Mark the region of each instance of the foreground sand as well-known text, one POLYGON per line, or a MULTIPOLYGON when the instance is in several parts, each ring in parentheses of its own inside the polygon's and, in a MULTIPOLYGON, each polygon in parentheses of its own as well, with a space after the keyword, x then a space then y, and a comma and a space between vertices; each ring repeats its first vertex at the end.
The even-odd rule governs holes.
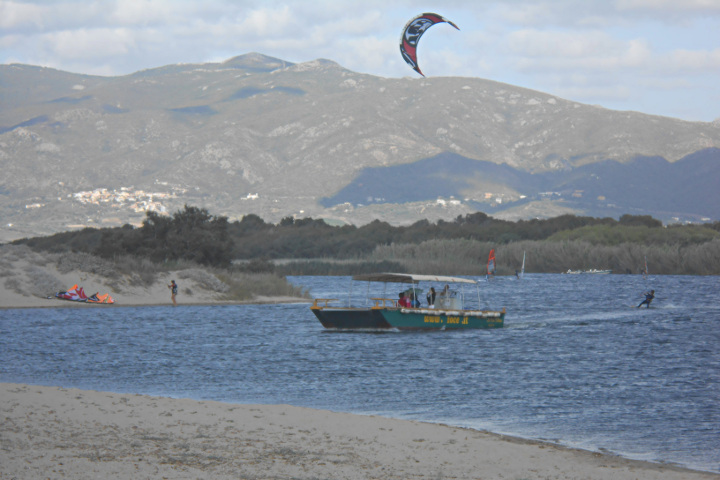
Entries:
POLYGON ((0 479, 95 479, 102 478, 125 479, 165 478, 172 479, 708 479, 720 478, 716 475, 516 439, 472 430, 441 425, 331 412, 283 405, 237 405, 221 403, 4 383, 0 385, 0 479))

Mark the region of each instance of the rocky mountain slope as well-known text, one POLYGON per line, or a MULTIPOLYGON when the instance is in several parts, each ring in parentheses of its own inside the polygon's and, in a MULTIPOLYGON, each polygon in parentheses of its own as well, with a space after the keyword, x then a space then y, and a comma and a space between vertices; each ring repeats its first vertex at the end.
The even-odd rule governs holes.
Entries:
MULTIPOLYGON (((382 78, 349 71, 327 59, 295 64, 257 54, 247 54, 222 63, 168 66, 119 77, 95 77, 24 65, 0 65, 0 165, 4 173, 0 182, 0 240, 63 230, 83 225, 100 226, 142 221, 144 209, 175 210, 187 202, 235 219, 252 212, 272 222, 289 215, 321 217, 359 224, 377 218, 396 223, 442 218, 475 211, 488 199, 503 198, 502 211, 528 195, 523 186, 499 184, 479 176, 453 200, 438 202, 434 192, 387 203, 324 205, 322 199, 334 197, 368 168, 395 168, 447 153, 478 162, 502 165, 533 175, 572 170, 609 159, 623 164, 639 157, 662 157, 671 163, 701 150, 720 147, 720 125, 616 111, 576 103, 539 92, 476 78, 382 78)), ((582 213, 586 210, 551 199, 526 214, 541 217, 566 210, 582 213)))

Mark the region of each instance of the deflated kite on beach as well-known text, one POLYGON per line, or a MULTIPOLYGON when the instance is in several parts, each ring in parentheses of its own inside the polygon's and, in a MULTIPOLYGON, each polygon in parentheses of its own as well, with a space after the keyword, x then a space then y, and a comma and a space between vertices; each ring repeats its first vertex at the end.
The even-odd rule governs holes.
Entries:
POLYGON ((114 299, 108 294, 101 295, 97 292, 89 297, 85 293, 83 287, 80 287, 76 284, 66 291, 60 291, 55 294, 55 298, 71 301, 91 303, 100 303, 111 304, 115 303, 114 299))
POLYGON ((99 295, 97 292, 89 297, 88 296, 87 302, 90 303, 104 303, 111 304, 115 303, 114 299, 108 294, 99 295))
POLYGON ((65 291, 56 292, 55 297, 59 299, 72 301, 85 302, 87 301, 87 297, 82 287, 80 287, 76 284, 72 286, 72 287, 65 291))

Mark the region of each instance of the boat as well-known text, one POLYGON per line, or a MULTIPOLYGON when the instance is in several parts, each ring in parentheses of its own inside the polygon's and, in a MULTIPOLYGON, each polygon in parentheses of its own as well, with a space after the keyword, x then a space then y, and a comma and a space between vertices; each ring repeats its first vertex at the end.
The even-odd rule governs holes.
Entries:
POLYGON ((486 278, 489 279, 494 276, 496 271, 495 254, 494 249, 491 249, 491 250, 488 257, 487 269, 486 278))
MULTIPOLYGON (((525 250, 523 253, 523 257, 521 269, 518 278, 522 279, 524 277, 525 267, 525 252, 526 254, 525 250)), ((517 270, 516 273, 517 275, 517 270)))
POLYGON ((360 307, 351 305, 351 295, 348 296, 348 305, 344 307, 331 305, 332 301, 338 303, 339 299, 316 298, 310 308, 323 326, 328 329, 343 330, 430 330, 503 328, 506 309, 498 310, 464 309, 465 297, 463 286, 475 286, 480 304, 478 283, 474 280, 460 277, 388 273, 354 275, 350 283, 358 281, 368 282, 366 305, 360 307), (420 282, 433 282, 446 286, 436 294, 434 305, 414 307, 401 306, 396 298, 390 298, 386 292, 388 285, 408 285, 416 295, 423 291, 419 287, 420 282), (383 284, 383 294, 379 296, 370 296, 370 287, 374 284, 383 284))

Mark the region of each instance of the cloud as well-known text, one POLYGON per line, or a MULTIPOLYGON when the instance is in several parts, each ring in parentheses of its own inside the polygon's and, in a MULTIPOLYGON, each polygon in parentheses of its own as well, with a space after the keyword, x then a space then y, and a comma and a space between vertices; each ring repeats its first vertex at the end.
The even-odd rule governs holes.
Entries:
POLYGON ((238 22, 236 34, 242 37, 255 37, 266 38, 291 37, 294 35, 302 35, 306 27, 302 22, 299 22, 289 7, 286 5, 279 8, 273 9, 256 9, 245 14, 243 19, 238 22))
POLYGON ((684 0, 680 2, 673 0, 615 0, 615 5, 618 11, 642 11, 650 13, 657 13, 661 14, 676 13, 694 15, 698 13, 711 13, 720 14, 720 3, 716 0, 684 0))
POLYGON ((624 68, 646 68, 654 55, 645 41, 636 39, 623 41, 599 31, 589 32, 553 32, 533 30, 520 30, 507 36, 507 53, 515 59, 516 66, 521 69, 544 70, 562 69, 567 70, 602 70, 624 68))
POLYGON ((664 60, 665 67, 674 70, 683 70, 716 71, 720 71, 720 47, 713 50, 696 51, 686 50, 673 50, 664 60))
POLYGON ((182 1, 154 0, 118 0, 106 3, 113 7, 99 14, 107 22, 114 25, 129 27, 137 26, 139 27, 153 25, 168 25, 183 21, 188 18, 195 18, 196 9, 187 7, 193 5, 182 1))
POLYGON ((658 102, 648 104, 660 112, 672 98, 682 98, 686 109, 695 108, 698 117, 715 118, 720 114, 705 99, 720 96, 720 87, 707 79, 720 76, 717 34, 720 29, 720 0, 476 0, 449 0, 431 7, 413 0, 343 0, 317 0, 313 2, 299 0, 0 0, 0 62, 17 62, 44 65, 80 73, 115 75, 176 63, 196 63, 221 60, 254 51, 297 63, 325 57, 357 72, 394 77, 415 75, 399 56, 398 43, 401 28, 413 15, 432 9, 457 23, 461 30, 437 28, 423 38, 419 52, 421 67, 427 75, 456 75, 485 77, 596 104, 610 97, 634 105, 634 98, 647 95, 642 89, 659 91, 662 87, 649 81, 654 78, 670 79, 677 90, 664 90, 658 102), (695 98, 696 106, 687 106, 695 98))
POLYGON ((0 27, 7 33, 14 33, 22 29, 30 27, 36 28, 40 28, 43 8, 41 6, 19 2, 5 1, 7 2, 0 2, 0 27))
POLYGON ((669 0, 516 0, 508 2, 489 2, 492 14, 506 23, 527 27, 549 27, 560 26, 565 28, 584 27, 610 27, 620 25, 629 25, 636 21, 651 20, 669 24, 692 21, 696 21, 704 17, 720 15, 720 0, 689 0, 685 1, 669 0))
POLYGON ((44 40, 47 44, 47 49, 64 59, 73 60, 83 59, 87 61, 127 54, 136 48, 136 36, 134 32, 121 28, 100 28, 98 29, 83 29, 68 31, 53 32, 44 36, 44 40))

